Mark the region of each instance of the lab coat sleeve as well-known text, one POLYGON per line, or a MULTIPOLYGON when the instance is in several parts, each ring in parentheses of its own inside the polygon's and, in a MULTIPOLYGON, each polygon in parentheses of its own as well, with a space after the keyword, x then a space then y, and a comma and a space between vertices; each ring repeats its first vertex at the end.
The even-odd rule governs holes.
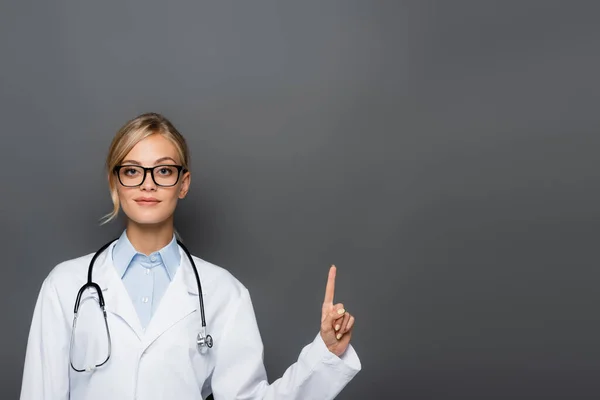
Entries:
POLYGON ((312 342, 303 348, 296 362, 290 366, 280 378, 269 384, 267 378, 263 360, 263 346, 249 293, 244 289, 236 309, 232 312, 226 325, 217 352, 217 358, 211 384, 215 400, 228 399, 248 400, 269 399, 286 400, 333 399, 362 368, 354 348, 350 345, 340 359, 328 350, 319 333, 312 342))
POLYGON ((35 306, 27 343, 20 399, 23 400, 67 400, 69 396, 69 380, 68 373, 69 331, 59 299, 56 287, 52 283, 52 278, 48 277, 43 283, 35 306))

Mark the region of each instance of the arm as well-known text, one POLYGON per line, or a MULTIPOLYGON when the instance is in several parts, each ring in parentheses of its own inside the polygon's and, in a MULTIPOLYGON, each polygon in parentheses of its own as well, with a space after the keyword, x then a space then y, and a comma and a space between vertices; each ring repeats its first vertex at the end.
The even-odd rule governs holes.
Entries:
POLYGON ((65 323, 64 315, 59 303, 58 294, 49 277, 43 283, 35 306, 28 339, 20 398, 22 400, 65 400, 69 398, 69 384, 68 369, 69 335, 68 328, 65 323))
POLYGON ((289 367, 281 377, 269 385, 263 362, 263 347, 249 293, 244 289, 237 305, 230 316, 217 349, 216 365, 212 377, 212 389, 215 400, 232 399, 256 400, 261 399, 296 399, 300 400, 319 399, 333 399, 346 385, 361 368, 360 362, 353 348, 349 346, 340 358, 328 350, 319 333, 310 345, 303 348, 297 361, 289 367))

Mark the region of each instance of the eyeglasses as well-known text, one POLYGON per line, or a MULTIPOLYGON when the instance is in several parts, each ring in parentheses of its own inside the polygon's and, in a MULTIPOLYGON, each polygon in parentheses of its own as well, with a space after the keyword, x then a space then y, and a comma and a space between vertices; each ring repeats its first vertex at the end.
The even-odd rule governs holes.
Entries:
POLYGON ((177 165, 160 165, 153 167, 145 167, 133 165, 121 165, 115 167, 114 171, 122 185, 126 187, 136 187, 142 185, 146 178, 147 173, 149 170, 153 181, 157 186, 166 187, 171 187, 177 184, 181 175, 181 172, 188 172, 183 166, 177 165))

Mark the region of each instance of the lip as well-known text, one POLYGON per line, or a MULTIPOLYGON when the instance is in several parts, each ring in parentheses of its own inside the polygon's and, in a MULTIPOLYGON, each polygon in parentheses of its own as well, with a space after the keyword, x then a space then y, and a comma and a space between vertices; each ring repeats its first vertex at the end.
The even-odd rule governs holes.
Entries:
POLYGON ((135 198, 134 200, 137 204, 144 205, 154 205, 159 203, 161 201, 157 199, 150 197, 138 197, 140 198, 135 198))

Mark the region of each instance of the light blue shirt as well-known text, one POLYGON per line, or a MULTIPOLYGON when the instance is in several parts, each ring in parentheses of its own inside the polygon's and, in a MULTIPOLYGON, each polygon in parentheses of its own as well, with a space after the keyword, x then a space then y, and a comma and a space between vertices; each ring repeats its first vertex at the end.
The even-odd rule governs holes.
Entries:
POLYGON ((112 254, 114 265, 130 296, 142 326, 145 329, 158 306, 163 295, 174 277, 181 260, 179 249, 175 236, 169 244, 160 250, 147 256, 135 250, 124 231, 114 246, 112 254))

